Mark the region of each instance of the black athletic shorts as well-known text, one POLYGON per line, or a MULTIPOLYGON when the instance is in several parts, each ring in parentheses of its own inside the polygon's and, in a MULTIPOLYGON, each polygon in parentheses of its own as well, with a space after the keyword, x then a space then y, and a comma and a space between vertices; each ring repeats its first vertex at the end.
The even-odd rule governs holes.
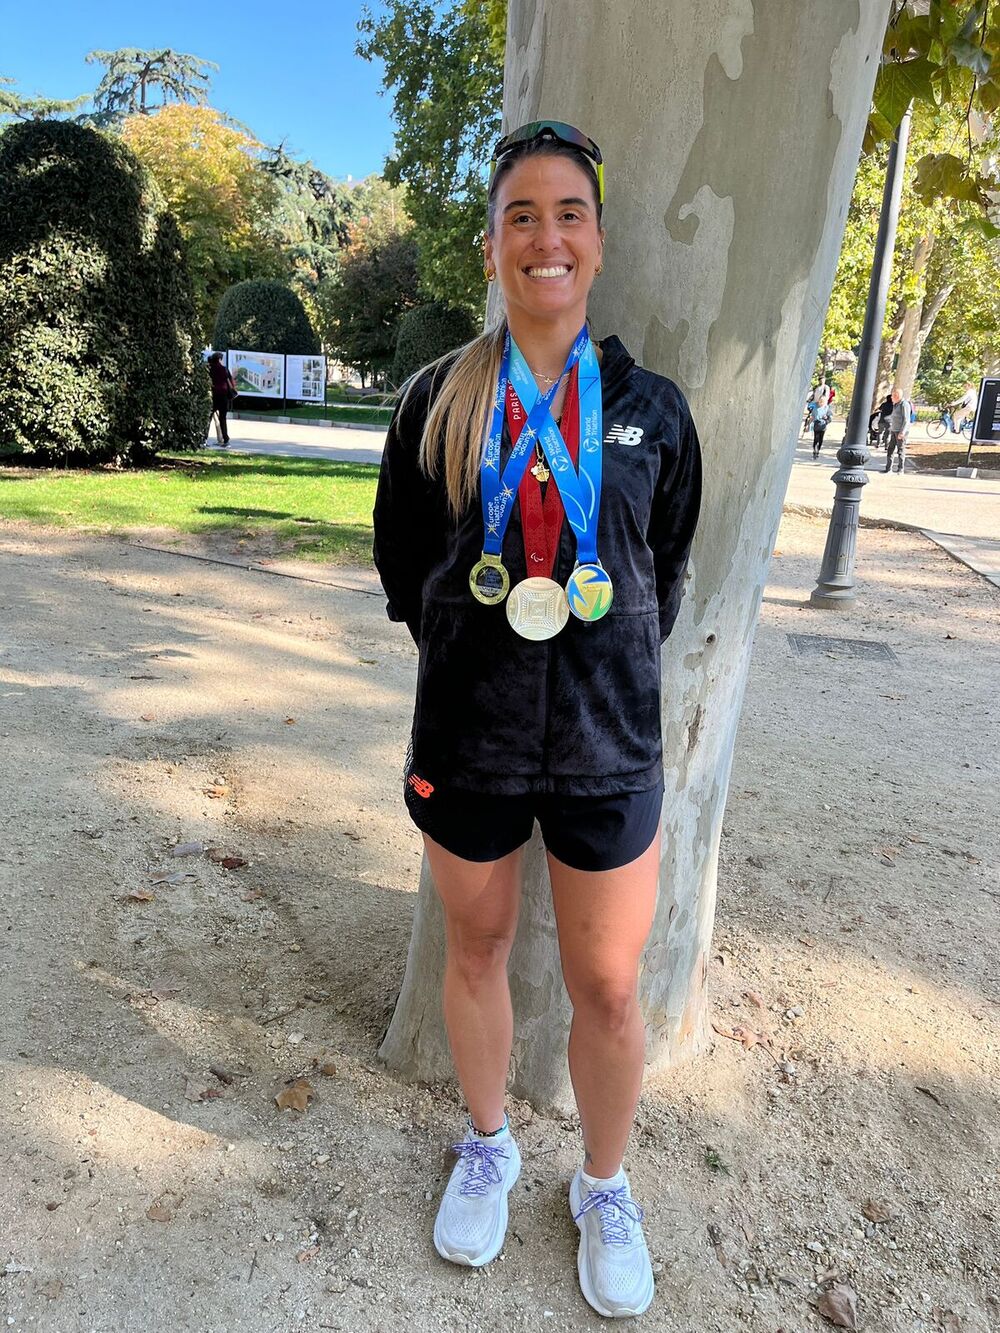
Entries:
POLYGON ((415 826, 452 854, 473 862, 491 862, 509 854, 529 841, 537 818, 547 850, 558 860, 572 868, 585 871, 608 871, 631 863, 647 850, 656 836, 663 798, 663 783, 648 791, 607 796, 572 796, 550 795, 496 796, 453 789, 435 788, 408 768, 404 778, 404 800, 415 826))

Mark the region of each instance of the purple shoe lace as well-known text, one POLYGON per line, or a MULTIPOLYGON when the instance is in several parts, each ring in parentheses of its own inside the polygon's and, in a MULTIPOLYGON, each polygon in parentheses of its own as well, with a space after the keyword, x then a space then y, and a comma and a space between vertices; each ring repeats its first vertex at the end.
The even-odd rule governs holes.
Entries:
POLYGON ((453 1149, 463 1163, 465 1174, 459 1191, 463 1197, 483 1197, 491 1186, 500 1183, 502 1178, 501 1168, 497 1161, 498 1157, 506 1161, 508 1154, 504 1147, 488 1145, 480 1140, 465 1140, 453 1145, 453 1149))
POLYGON ((642 1221, 644 1215, 643 1210, 628 1194, 628 1185, 623 1185, 613 1189, 593 1190, 583 1202, 581 1207, 574 1217, 577 1221, 587 1212, 596 1208, 600 1219, 602 1241, 607 1245, 620 1246, 630 1244, 632 1237, 632 1223, 642 1221))

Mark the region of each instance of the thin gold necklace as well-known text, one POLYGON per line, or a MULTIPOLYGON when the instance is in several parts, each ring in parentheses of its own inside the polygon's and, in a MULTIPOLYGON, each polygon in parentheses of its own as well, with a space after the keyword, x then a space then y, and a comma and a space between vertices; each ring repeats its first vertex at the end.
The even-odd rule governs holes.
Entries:
MULTIPOLYGON (((538 372, 531 371, 535 378, 541 380, 546 387, 550 387, 558 381, 555 377, 549 377, 538 372)), ((565 373, 558 377, 559 382, 566 377, 565 373)))

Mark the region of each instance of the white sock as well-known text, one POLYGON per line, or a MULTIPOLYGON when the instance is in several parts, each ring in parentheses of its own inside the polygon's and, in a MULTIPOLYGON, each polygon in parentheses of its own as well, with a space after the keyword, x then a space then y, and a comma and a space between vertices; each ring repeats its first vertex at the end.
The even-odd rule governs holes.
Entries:
POLYGON ((599 1178, 591 1175, 585 1171, 581 1171, 582 1179, 592 1190, 598 1188, 612 1189, 620 1187, 626 1183, 626 1179, 623 1166, 620 1166, 615 1174, 608 1178, 599 1178))

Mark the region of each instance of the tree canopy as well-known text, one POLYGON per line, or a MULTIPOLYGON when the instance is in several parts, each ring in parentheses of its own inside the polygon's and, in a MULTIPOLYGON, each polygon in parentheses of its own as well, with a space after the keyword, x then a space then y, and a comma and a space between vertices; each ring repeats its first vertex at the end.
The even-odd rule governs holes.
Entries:
POLYGON ((121 125, 121 138, 154 175, 177 219, 185 241, 201 322, 206 331, 211 329, 222 293, 234 283, 250 277, 281 277, 288 268, 269 221, 278 199, 278 187, 257 162, 258 143, 246 132, 229 125, 218 111, 208 107, 180 103, 162 107, 155 115, 131 115, 121 125))
POLYGON ((169 48, 157 50, 143 50, 135 48, 121 48, 114 51, 94 50, 86 55, 87 62, 105 65, 105 72, 93 96, 96 113, 105 118, 135 114, 149 114, 156 107, 150 100, 150 92, 155 89, 160 93, 160 106, 174 101, 204 104, 207 100, 211 71, 218 71, 218 65, 194 55, 177 52, 169 48))
POLYGON ((498 23, 507 21, 504 0, 490 4, 454 3, 444 9, 426 0, 387 0, 378 19, 366 8, 359 24, 358 54, 384 62, 383 87, 392 91, 397 128, 393 155, 386 163, 385 176, 393 184, 406 184, 408 207, 419 235, 421 284, 431 297, 481 313, 485 301, 480 240, 485 217, 485 167, 500 131, 504 52, 497 40, 498 23))

